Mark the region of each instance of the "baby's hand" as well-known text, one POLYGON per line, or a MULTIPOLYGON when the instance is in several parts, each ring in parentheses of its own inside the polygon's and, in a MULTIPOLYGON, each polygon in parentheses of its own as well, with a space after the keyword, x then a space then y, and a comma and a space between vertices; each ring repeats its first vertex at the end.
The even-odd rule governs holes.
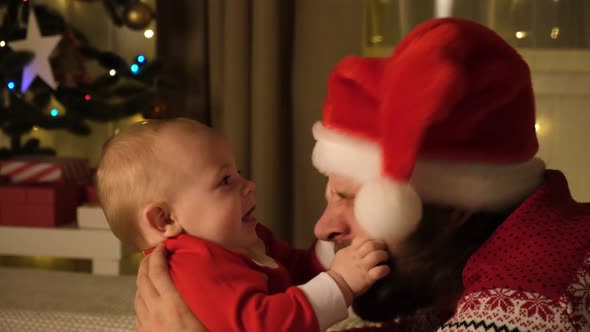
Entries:
MULTIPOLYGON (((388 274, 390 270, 389 266, 385 265, 377 265, 384 262, 388 259, 389 255, 385 248, 385 243, 378 241, 369 239, 365 237, 358 237, 353 240, 350 246, 344 248, 337 251, 329 272, 336 272, 344 281, 352 291, 352 295, 356 297, 366 292, 371 285, 388 274)), ((337 283, 338 275, 336 278, 337 283)))

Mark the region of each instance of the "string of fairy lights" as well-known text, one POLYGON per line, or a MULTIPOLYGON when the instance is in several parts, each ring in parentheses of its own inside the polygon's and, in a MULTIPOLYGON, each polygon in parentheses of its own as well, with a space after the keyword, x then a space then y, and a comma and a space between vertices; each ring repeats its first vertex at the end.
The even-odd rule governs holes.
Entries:
MULTIPOLYGON (((124 13, 126 21, 124 20, 125 24, 136 30, 149 24, 151 20, 150 15, 151 9, 144 4, 139 2, 133 5, 140 7, 132 8, 124 13)), ((134 62, 131 64, 129 69, 131 73, 136 75, 140 73, 143 65, 147 62, 146 55, 140 54, 134 58, 134 62)), ((5 83, 9 91, 16 91, 19 87, 17 81, 11 80, 5 83)), ((147 39, 153 38, 155 34, 154 30, 150 28, 146 28, 143 32, 143 36, 147 39)), ((52 108, 49 113, 53 117, 58 117, 62 112, 57 108, 52 108)), ((10 47, 10 43, 5 40, 0 40, 0 48, 10 47)), ((110 76, 117 76, 117 70, 113 68, 108 71, 110 76)), ((84 95, 84 100, 88 102, 92 101, 92 97, 89 93, 84 95)), ((29 0, 21 0, 23 4, 29 3, 29 0)))
MULTIPOLYGON (((130 69, 131 73, 136 74, 140 74, 142 67, 142 65, 146 63, 147 59, 144 55, 140 54, 135 57, 133 64, 130 65, 130 69)), ((13 91, 18 88, 16 81, 9 81, 6 85, 9 90, 13 91)), ((52 108, 50 111, 50 115, 53 117, 58 117, 60 114, 60 110, 57 108, 52 108)), ((109 76, 116 76, 118 72, 114 69, 109 69, 109 76)), ((84 100, 88 102, 92 100, 91 94, 84 94, 84 100)))

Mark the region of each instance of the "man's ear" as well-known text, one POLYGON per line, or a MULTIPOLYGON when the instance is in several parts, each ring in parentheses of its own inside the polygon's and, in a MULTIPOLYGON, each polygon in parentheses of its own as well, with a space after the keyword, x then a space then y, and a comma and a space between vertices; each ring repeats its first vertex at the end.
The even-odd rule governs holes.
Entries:
POLYGON ((144 219, 147 220, 152 229, 156 230, 162 235, 167 238, 176 236, 180 234, 183 230, 180 224, 176 221, 172 219, 169 207, 163 203, 150 203, 144 208, 143 215, 144 219))

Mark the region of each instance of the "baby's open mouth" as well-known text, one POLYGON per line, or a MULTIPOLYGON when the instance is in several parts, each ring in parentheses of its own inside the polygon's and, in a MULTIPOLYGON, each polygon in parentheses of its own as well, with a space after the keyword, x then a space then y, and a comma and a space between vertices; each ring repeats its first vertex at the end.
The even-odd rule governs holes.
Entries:
POLYGON ((255 205, 242 217, 242 221, 244 222, 248 222, 255 221, 254 211, 256 207, 256 205, 255 205))

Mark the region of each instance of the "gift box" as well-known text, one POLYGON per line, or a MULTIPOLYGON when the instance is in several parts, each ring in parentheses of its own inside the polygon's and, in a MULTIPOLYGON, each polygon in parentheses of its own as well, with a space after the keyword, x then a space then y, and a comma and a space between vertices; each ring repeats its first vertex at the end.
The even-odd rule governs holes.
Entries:
POLYGON ((90 182, 91 172, 86 159, 76 158, 53 157, 41 156, 23 157, 21 156, 13 159, 5 160, 0 160, 0 175, 9 178, 10 182, 15 183, 74 183, 79 184, 90 182))
POLYGON ((35 184, 27 185, 9 184, 0 186, 0 224, 5 225, 20 226, 53 227, 67 223, 74 223, 76 220, 76 208, 80 203, 82 195, 82 190, 79 185, 62 183, 55 183, 51 184, 35 184))
POLYGON ((99 201, 97 192, 96 188, 94 184, 86 184, 88 185, 84 185, 84 202, 90 204, 98 205, 99 201))

